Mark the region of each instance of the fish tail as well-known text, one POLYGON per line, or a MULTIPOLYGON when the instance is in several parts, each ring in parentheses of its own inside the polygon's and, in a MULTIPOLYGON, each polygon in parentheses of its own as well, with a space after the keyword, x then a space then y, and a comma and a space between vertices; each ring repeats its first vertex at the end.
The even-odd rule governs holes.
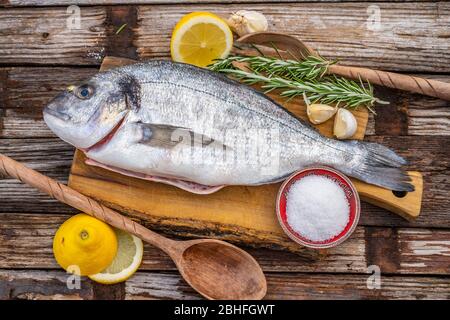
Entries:
POLYGON ((414 187, 410 182, 411 180, 403 166, 407 164, 406 160, 398 155, 393 151, 379 144, 359 141, 352 141, 351 143, 356 148, 355 153, 361 155, 360 159, 358 159, 358 164, 352 166, 348 174, 365 182, 393 190, 398 191, 405 191, 409 192, 414 191, 414 187))

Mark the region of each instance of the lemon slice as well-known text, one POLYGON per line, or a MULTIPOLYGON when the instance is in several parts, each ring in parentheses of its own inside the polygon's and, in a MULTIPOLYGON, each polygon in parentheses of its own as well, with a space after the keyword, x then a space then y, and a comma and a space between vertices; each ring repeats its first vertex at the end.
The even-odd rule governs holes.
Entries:
POLYGON ((102 284, 113 284, 125 281, 135 273, 141 264, 143 253, 143 245, 142 240, 124 231, 116 229, 115 230, 118 242, 118 247, 117 254, 111 264, 106 269, 99 273, 87 276, 91 279, 102 284))
POLYGON ((177 62, 182 62, 192 64, 200 67, 204 67, 212 63, 214 59, 223 58, 227 57, 231 50, 233 42, 233 38, 232 33, 226 22, 214 14, 206 12, 194 12, 184 16, 176 25, 172 34, 171 43, 171 55, 173 60, 177 62))

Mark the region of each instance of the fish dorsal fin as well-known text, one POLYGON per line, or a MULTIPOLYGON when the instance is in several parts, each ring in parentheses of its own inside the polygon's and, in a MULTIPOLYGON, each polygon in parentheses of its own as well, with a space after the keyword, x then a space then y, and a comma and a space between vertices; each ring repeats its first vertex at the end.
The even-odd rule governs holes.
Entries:
POLYGON ((140 128, 142 133, 142 137, 139 143, 145 144, 157 147, 167 148, 171 148, 181 143, 187 143, 185 144, 207 146, 214 142, 223 145, 221 142, 215 141, 211 138, 205 135, 193 131, 187 128, 163 124, 154 124, 139 122, 136 123, 140 128))

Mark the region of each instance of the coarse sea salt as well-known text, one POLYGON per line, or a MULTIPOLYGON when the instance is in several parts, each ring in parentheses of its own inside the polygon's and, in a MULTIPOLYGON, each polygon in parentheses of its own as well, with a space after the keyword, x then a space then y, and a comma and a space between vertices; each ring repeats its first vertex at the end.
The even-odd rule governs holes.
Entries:
POLYGON ((287 193, 286 214, 288 223, 292 229, 305 238, 314 241, 326 241, 340 234, 345 228, 349 221, 350 213, 350 206, 343 190, 338 183, 327 177, 314 175, 304 177, 293 183, 287 193))

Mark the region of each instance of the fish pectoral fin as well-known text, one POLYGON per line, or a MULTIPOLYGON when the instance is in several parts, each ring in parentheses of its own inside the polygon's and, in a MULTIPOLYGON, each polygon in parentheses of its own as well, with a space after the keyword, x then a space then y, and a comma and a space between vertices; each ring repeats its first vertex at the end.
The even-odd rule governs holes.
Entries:
POLYGON ((153 124, 138 122, 137 124, 141 127, 142 137, 139 143, 160 147, 171 148, 181 143, 184 143, 190 145, 198 145, 207 146, 214 142, 223 145, 223 144, 205 135, 197 133, 187 128, 163 124, 153 124))
POLYGON ((136 124, 138 124, 141 130, 142 137, 139 143, 159 147, 171 148, 175 146, 181 142, 179 138, 180 134, 186 135, 186 129, 173 126, 169 125, 157 124, 151 124, 139 122, 136 124))

